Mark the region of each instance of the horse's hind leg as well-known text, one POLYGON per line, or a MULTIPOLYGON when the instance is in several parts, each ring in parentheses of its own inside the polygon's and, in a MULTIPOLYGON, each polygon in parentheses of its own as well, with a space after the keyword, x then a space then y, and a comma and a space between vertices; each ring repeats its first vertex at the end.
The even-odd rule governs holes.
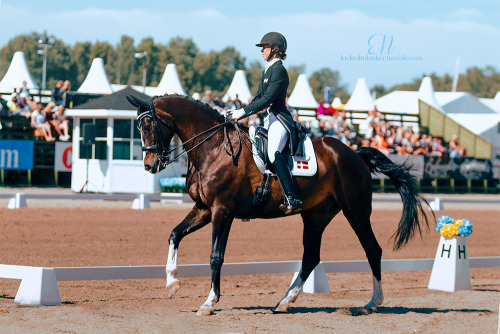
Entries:
POLYGON ((359 196, 357 201, 348 204, 344 204, 342 208, 345 216, 356 234, 364 250, 373 273, 373 286, 374 288, 372 298, 368 304, 364 308, 370 312, 375 312, 377 306, 381 305, 383 301, 383 295, 381 281, 381 264, 382 250, 377 241, 372 229, 370 221, 371 209, 371 198, 365 198, 365 201, 362 200, 363 196, 359 196))
POLYGON ((290 303, 295 302, 305 282, 311 273, 320 261, 320 252, 322 235, 326 227, 335 215, 331 213, 327 214, 316 212, 302 213, 302 216, 304 225, 303 238, 303 243, 304 249, 301 269, 295 280, 290 287, 285 295, 277 305, 274 310, 275 313, 287 313, 290 309, 290 303))
POLYGON ((180 281, 175 277, 177 274, 177 256, 179 244, 182 238, 208 224, 211 220, 211 211, 195 205, 188 215, 184 219, 180 224, 173 229, 169 238, 169 249, 167 258, 166 273, 166 285, 168 298, 171 298, 180 288, 180 281))

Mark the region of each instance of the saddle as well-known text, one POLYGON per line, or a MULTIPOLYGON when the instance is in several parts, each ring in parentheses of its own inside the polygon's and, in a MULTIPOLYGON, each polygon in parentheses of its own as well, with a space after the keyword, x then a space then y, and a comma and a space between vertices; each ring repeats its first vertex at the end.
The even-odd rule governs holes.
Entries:
MULTIPOLYGON (((249 130, 250 137, 253 143, 252 151, 256 165, 263 174, 263 179, 260 186, 256 189, 256 195, 253 206, 257 206, 261 203, 267 200, 269 193, 269 189, 270 177, 274 175, 273 167, 268 158, 268 129, 261 127, 257 127, 251 126, 249 130)), ((297 149, 294 155, 292 155, 288 143, 283 150, 282 153, 293 176, 312 176, 316 174, 317 170, 317 163, 315 154, 311 139, 306 134, 300 123, 296 123, 300 141, 297 146, 297 149)))
MULTIPOLYGON (((268 149, 268 129, 261 127, 257 127, 253 135, 254 143, 257 153, 264 164, 267 170, 272 170, 272 165, 269 160, 268 149)), ((296 123, 298 136, 298 143, 296 151, 291 155, 291 150, 290 139, 288 139, 286 144, 282 152, 283 156, 286 158, 288 167, 292 170, 293 168, 293 156, 300 158, 304 158, 305 154, 304 141, 307 137, 308 138, 305 131, 302 127, 300 123, 296 123)), ((251 138, 253 133, 250 133, 251 138)))

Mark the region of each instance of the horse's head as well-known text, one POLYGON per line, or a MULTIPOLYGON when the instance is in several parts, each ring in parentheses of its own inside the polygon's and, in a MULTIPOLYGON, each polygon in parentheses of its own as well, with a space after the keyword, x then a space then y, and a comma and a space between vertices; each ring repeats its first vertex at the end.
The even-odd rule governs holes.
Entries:
POLYGON ((162 118, 157 114, 153 100, 143 100, 128 94, 127 99, 133 106, 137 107, 137 112, 138 126, 140 130, 143 145, 141 149, 145 152, 144 161, 145 169, 151 173, 154 174, 164 169, 168 160, 168 153, 170 142, 175 134, 175 130, 174 126, 162 118))

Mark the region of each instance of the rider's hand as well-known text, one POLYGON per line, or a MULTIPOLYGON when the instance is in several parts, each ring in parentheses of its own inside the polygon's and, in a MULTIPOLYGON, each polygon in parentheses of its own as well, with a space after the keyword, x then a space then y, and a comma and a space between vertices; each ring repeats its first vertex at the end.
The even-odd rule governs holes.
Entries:
POLYGON ((239 109, 238 109, 232 112, 232 118, 236 120, 245 115, 245 112, 243 108, 239 109))

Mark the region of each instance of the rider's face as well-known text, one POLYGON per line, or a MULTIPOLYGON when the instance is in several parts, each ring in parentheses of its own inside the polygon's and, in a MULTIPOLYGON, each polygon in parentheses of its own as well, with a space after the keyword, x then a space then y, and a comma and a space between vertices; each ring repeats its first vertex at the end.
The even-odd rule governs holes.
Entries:
POLYGON ((261 50, 264 60, 266 60, 266 62, 271 52, 271 48, 270 45, 266 44, 267 45, 263 45, 261 50))

